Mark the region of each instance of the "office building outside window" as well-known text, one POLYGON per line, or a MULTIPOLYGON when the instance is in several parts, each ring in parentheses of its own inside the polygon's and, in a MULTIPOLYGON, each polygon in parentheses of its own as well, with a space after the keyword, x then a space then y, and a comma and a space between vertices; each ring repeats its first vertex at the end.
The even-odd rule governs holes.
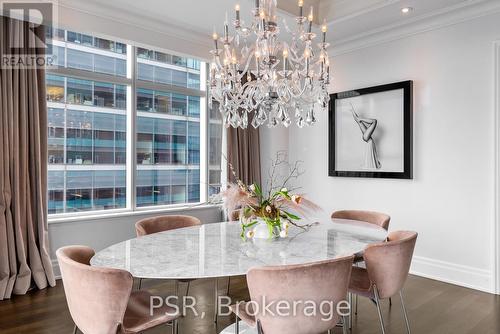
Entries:
POLYGON ((210 130, 220 122, 203 116, 206 100, 202 85, 205 64, 197 60, 154 50, 135 48, 119 42, 70 31, 58 30, 48 30, 47 37, 52 44, 59 68, 48 72, 46 77, 48 113, 48 162, 49 214, 63 214, 104 210, 191 203, 198 203, 205 197, 204 192, 210 192, 207 185, 221 179, 215 175, 220 169, 220 159, 215 158, 220 142, 216 137, 221 131, 210 130), (210 161, 202 162, 201 158, 205 140, 209 140, 210 161), (135 127, 131 142, 127 142, 127 127, 130 121, 135 127), (210 183, 202 180, 200 168, 209 168, 210 183), (136 195, 134 199, 128 198, 133 192, 127 188, 127 178, 132 179, 136 195), (127 61, 136 61, 136 71, 127 74, 127 61), (127 151, 136 153, 133 163, 127 160, 127 151), (210 133, 210 139, 200 137, 200 133, 210 133), (129 101, 136 101, 136 105, 132 105, 129 101), (132 53, 138 56, 131 59, 132 53))

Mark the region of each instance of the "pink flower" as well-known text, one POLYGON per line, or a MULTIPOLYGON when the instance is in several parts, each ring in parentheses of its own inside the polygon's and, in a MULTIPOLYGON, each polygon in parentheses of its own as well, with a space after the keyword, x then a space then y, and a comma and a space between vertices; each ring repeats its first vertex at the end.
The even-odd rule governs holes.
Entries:
POLYGON ((302 197, 298 195, 292 195, 291 198, 291 200, 297 204, 297 205, 301 203, 302 199, 302 197))

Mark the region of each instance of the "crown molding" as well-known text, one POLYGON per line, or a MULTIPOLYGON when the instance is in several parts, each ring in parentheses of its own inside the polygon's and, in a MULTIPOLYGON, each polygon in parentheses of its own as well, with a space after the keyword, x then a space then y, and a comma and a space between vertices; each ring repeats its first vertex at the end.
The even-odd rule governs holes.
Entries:
MULTIPOLYGON (((401 2, 401 0, 384 0, 386 1, 377 2, 367 7, 357 10, 355 10, 348 14, 337 18, 333 18, 329 20, 325 17, 320 17, 320 21, 323 21, 323 19, 326 19, 328 27, 333 27, 339 23, 353 19, 357 17, 397 3, 401 2)), ((321 0, 319 5, 320 7, 320 11, 323 12, 328 9, 325 4, 325 1, 330 7, 343 6, 348 6, 353 2, 344 0, 340 0, 330 3, 329 1, 321 0)))
POLYGON ((496 0, 470 0, 456 5, 447 7, 438 11, 431 13, 414 17, 404 22, 389 25, 347 38, 331 42, 332 46, 329 49, 330 56, 335 56, 348 53, 368 47, 404 38, 418 34, 443 28, 470 20, 500 12, 500 1, 496 0))

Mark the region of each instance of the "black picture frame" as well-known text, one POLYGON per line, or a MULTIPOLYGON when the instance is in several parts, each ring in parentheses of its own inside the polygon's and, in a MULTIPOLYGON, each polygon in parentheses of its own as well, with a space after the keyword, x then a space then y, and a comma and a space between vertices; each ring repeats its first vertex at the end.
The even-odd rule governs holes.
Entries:
POLYGON ((330 177, 350 177, 373 178, 406 179, 413 179, 413 80, 399 82, 371 87, 336 93, 330 95, 329 112, 329 133, 328 144, 329 164, 328 169, 330 177), (336 170, 336 123, 336 104, 337 100, 358 96, 403 89, 403 126, 404 128, 403 141, 403 172, 365 171, 340 171, 336 170))

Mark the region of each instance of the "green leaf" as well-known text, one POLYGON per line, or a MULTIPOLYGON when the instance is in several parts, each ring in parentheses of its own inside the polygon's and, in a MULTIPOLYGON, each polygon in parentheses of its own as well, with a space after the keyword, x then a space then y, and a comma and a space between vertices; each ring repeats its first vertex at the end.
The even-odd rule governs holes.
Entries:
POLYGON ((280 196, 286 199, 290 200, 291 198, 289 194, 287 193, 289 192, 277 191, 273 194, 272 199, 273 197, 273 199, 278 197, 279 196, 280 196))
POLYGON ((301 220, 301 218, 295 215, 283 210, 282 212, 286 214, 288 217, 289 218, 295 220, 301 220))
POLYGON ((245 228, 249 228, 257 224, 258 222, 259 221, 256 221, 249 223, 243 226, 245 226, 245 228))
POLYGON ((269 232, 269 238, 272 238, 273 236, 273 232, 274 226, 271 224, 267 224, 269 232))
POLYGON ((246 217, 250 216, 252 209, 253 208, 246 206, 248 207, 244 207, 243 212, 244 217, 246 217))
POLYGON ((256 194, 260 197, 262 197, 262 191, 258 184, 255 183, 253 184, 255 188, 255 194, 256 194))

